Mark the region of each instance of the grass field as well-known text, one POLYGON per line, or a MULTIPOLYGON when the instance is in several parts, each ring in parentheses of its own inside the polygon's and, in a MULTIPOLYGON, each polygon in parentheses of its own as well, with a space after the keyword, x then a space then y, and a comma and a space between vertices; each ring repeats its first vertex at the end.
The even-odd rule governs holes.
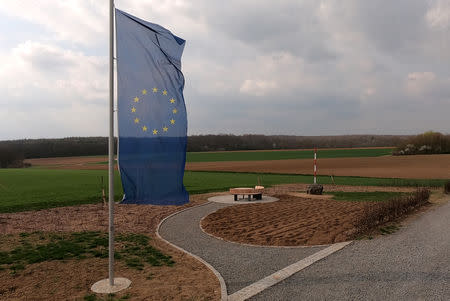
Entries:
MULTIPOLYGON (((255 161, 276 160, 299 159, 311 159, 313 156, 313 150, 276 150, 272 151, 249 151, 199 152, 188 152, 186 156, 186 162, 212 162, 235 161, 255 161)), ((378 157, 392 154, 393 148, 368 148, 366 149, 319 149, 317 154, 321 158, 338 158, 361 157, 378 157)), ((89 163, 92 164, 108 164, 108 161, 99 161, 101 162, 89 163)))
MULTIPOLYGON (((40 169, 0 169, 0 212, 12 212, 28 210, 34 210, 62 206, 101 202, 101 178, 103 175, 106 189, 107 171, 101 170, 62 170, 40 169)), ((301 183, 312 183, 312 176, 306 175, 268 174, 221 172, 198 172, 186 171, 184 179, 184 183, 188 191, 193 194, 227 190, 232 187, 243 186, 255 186, 259 177, 263 186, 270 186, 278 184, 301 183)), ((377 186, 442 186, 446 180, 419 179, 365 178, 361 177, 334 177, 336 185, 377 186)), ((119 177, 116 172, 115 179, 115 199, 120 200, 122 196, 122 189, 119 177)), ((330 177, 318 176, 318 182, 324 184, 332 184, 330 177)))
MULTIPOLYGON (((313 157, 313 150, 300 150, 290 151, 284 150, 282 151, 256 151, 234 152, 191 152, 187 153, 187 162, 207 162, 230 161, 249 161, 272 160, 303 159, 309 159, 313 157)), ((393 148, 370 148, 368 149, 328 149, 318 150, 318 156, 321 158, 338 158, 361 157, 376 157, 380 156, 391 155, 393 148)))
MULTIPOLYGON (((107 172, 99 170, 56 170, 34 169, 2 169, 0 172, 0 212, 31 210, 62 206, 90 203, 101 201, 101 177, 103 176, 106 188, 107 176, 107 172)), ((115 198, 120 200, 122 193, 121 182, 116 174, 115 181, 115 198)))

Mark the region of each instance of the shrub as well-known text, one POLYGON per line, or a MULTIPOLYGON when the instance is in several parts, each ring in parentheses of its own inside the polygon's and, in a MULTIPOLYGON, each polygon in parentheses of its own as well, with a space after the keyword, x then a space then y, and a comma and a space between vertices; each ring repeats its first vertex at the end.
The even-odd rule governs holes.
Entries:
POLYGON ((447 181, 444 185, 444 193, 449 194, 450 194, 450 181, 447 181))
POLYGON ((387 201, 374 202, 368 203, 365 205, 363 213, 361 217, 357 222, 356 226, 358 229, 358 233, 363 233, 377 226, 395 219, 427 203, 430 195, 430 190, 425 188, 418 188, 414 193, 394 198, 387 201))
POLYGON ((0 145, 0 168, 17 168, 26 167, 23 162, 24 158, 23 152, 21 152, 21 150, 11 146, 7 145, 0 145))
POLYGON ((438 132, 429 131, 424 133, 408 139, 399 145, 393 154, 396 155, 403 155, 426 154, 431 154, 450 153, 450 135, 444 135, 438 132))

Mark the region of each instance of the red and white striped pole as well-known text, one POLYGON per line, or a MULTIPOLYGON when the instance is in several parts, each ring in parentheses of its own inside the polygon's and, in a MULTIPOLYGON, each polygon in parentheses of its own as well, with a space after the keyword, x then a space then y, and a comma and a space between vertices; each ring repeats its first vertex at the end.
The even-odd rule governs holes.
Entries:
POLYGON ((314 184, 318 183, 317 182, 316 178, 317 168, 316 161, 317 163, 317 148, 314 148, 314 184))

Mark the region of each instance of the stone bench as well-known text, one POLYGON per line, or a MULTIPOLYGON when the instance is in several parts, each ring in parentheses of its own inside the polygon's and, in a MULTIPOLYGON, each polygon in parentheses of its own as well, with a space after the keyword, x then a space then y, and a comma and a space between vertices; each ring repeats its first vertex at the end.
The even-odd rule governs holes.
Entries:
POLYGON ((229 190, 230 194, 234 194, 234 201, 237 201, 239 195, 243 195, 244 199, 246 194, 248 196, 248 200, 250 201, 252 197, 257 200, 261 200, 262 199, 262 195, 264 191, 264 187, 262 186, 255 186, 255 188, 243 188, 245 187, 239 188, 232 188, 229 190))

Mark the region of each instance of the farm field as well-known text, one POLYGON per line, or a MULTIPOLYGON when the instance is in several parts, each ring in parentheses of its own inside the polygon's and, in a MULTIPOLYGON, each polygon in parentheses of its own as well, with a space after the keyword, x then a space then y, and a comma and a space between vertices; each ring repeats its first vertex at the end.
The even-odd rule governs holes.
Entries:
MULTIPOLYGON (((313 150, 270 150, 266 151, 240 151, 218 152, 188 152, 186 162, 210 162, 233 161, 249 161, 272 160, 304 159, 313 157, 313 150)), ((43 166, 55 168, 93 169, 103 169, 107 168, 107 162, 108 158, 105 156, 87 156, 83 157, 64 157, 27 159, 26 161, 34 166, 43 166)), ((360 157, 374 157, 390 155, 394 148, 357 148, 353 149, 324 149, 318 151, 319 156, 323 158, 337 158, 360 157)))
MULTIPOLYGON (((313 158, 313 150, 271 150, 269 151, 244 151, 222 152, 193 152, 187 153, 187 162, 208 162, 231 161, 251 161, 274 160, 303 159, 313 158)), ((322 149, 318 150, 318 156, 325 158, 337 158, 360 157, 375 157, 391 155, 393 148, 357 148, 353 149, 322 149)))
MULTIPOLYGON (((396 178, 435 179, 450 179, 450 154, 443 154, 440 155, 389 156, 377 157, 351 158, 325 158, 317 157, 318 175, 352 176, 367 177, 396 178)), ((232 162, 188 162, 186 166, 186 170, 199 171, 223 171, 242 172, 296 174, 312 174, 313 167, 313 163, 311 159, 303 159, 301 160, 284 160, 262 161, 232 162)))
MULTIPOLYGON (((376 149, 339 149, 318 151, 318 174, 324 175, 371 177, 394 178, 439 179, 450 179, 450 154, 436 155, 390 156, 385 154, 388 148, 380 148, 376 149), (353 153, 354 157, 347 157, 353 153), (328 156, 325 151, 329 151, 328 156)), ((221 171, 290 174, 312 174, 312 151, 289 151, 253 151, 231 152, 197 153, 190 153, 191 159, 186 162, 186 170, 195 171, 221 171), (299 153, 308 155, 307 159, 283 159, 293 155, 290 153, 299 153), (239 161, 247 156, 251 156, 248 161, 239 161), (264 155, 264 160, 260 160, 260 154, 264 155), (283 156, 283 152, 289 155, 283 156), (235 161, 223 161, 227 159, 235 161), (264 154, 275 154, 270 156, 264 154)), ((91 156, 87 157, 70 157, 48 158, 28 159, 27 162, 32 164, 33 168, 57 169, 94 170, 107 170, 106 157, 98 156, 91 156)))
MULTIPOLYGON (((102 194, 101 177, 103 177, 105 190, 107 192, 107 170, 78 170, 29 168, 27 169, 0 169, 0 212, 11 212, 42 209, 63 206, 102 202, 102 194)), ((258 182, 258 178, 263 185, 268 187, 279 184, 312 183, 313 179, 312 175, 278 174, 244 173, 226 172, 203 172, 185 171, 184 183, 190 194, 196 194, 217 191, 225 191, 232 187, 247 186, 255 186, 258 182)), ((445 180, 435 179, 403 179, 337 176, 333 178, 336 185, 376 186, 442 186, 445 180)), ((122 197, 122 190, 118 172, 115 172, 115 198, 118 202, 122 197)), ((333 184, 330 176, 318 176, 318 182, 324 184, 333 184)))

